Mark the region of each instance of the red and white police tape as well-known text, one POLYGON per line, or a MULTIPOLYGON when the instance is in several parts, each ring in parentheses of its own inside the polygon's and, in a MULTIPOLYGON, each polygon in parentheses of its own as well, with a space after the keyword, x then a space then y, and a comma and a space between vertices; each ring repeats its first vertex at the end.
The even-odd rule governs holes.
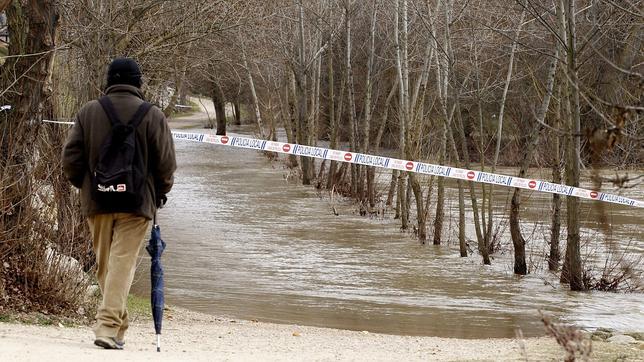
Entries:
POLYGON ((483 183, 519 188, 542 192, 552 193, 636 207, 644 208, 644 202, 612 194, 538 180, 521 178, 485 172, 426 163, 331 149, 235 136, 219 136, 211 134, 192 133, 172 131, 174 139, 251 149, 318 158, 364 165, 396 170, 406 171, 483 183))
MULTIPOLYGON (((644 208, 644 202, 617 195, 534 179, 528 179, 498 174, 406 160, 317 147, 271 141, 235 136, 220 136, 212 134, 193 133, 183 132, 172 130, 174 139, 251 149, 303 156, 364 165, 388 169, 405 171, 482 183, 494 184, 509 187, 515 187, 534 191, 558 194, 586 199, 644 208)), ((42 122, 62 124, 73 124, 73 122, 67 122, 43 120, 42 122)))

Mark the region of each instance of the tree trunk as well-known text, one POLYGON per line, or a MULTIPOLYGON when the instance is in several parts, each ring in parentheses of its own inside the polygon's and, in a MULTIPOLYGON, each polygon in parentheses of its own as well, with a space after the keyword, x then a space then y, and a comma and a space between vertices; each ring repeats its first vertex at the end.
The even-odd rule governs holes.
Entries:
MULTIPOLYGON (((350 13, 350 9, 351 3, 347 1, 345 9, 346 49, 345 65, 346 69, 346 81, 348 89, 349 123, 350 130, 349 135, 350 149, 353 153, 358 151, 356 106, 355 101, 355 90, 354 86, 352 62, 351 61, 352 40, 351 29, 352 25, 350 13)), ((351 193, 353 197, 357 197, 358 187, 358 165, 354 164, 350 164, 351 174, 351 193)))
MULTIPOLYGON (((520 33, 523 26, 526 12, 525 7, 522 12, 512 45, 509 64, 500 106, 498 121, 498 126, 496 136, 496 146, 491 173, 495 172, 499 157, 502 137, 503 125, 507 95, 513 74, 514 60, 520 33)), ((493 248, 492 232, 493 226, 493 192, 494 188, 492 184, 489 185, 488 214, 488 219, 487 232, 485 236, 485 243, 489 248, 493 248)))
MULTIPOLYGON (((330 46, 327 55, 327 66, 328 104, 329 127, 330 149, 337 149, 337 128, 335 114, 335 91, 333 55, 333 46, 330 46)), ((336 161, 330 161, 329 171, 327 178, 326 189, 331 189, 331 185, 333 184, 333 176, 336 171, 337 165, 336 161)))
MULTIPOLYGON (((8 50, 9 58, 5 58, 0 70, 0 105, 12 105, 11 111, 0 115, 0 259, 11 263, 14 269, 0 268, 0 298, 20 294, 28 298, 34 298, 30 290, 39 288, 38 270, 39 261, 45 261, 44 253, 50 237, 55 241, 56 231, 49 229, 52 233, 46 236, 39 233, 41 211, 33 209, 43 202, 36 196, 41 180, 35 180, 34 169, 41 166, 46 155, 44 151, 53 151, 54 147, 40 148, 42 133, 40 119, 46 119, 52 116, 52 67, 54 63, 59 17, 55 1, 15 1, 6 5, 7 25, 10 36, 8 50)), ((56 163, 58 156, 44 167, 51 167, 51 171, 44 172, 57 174, 59 179, 63 179, 61 167, 56 163)), ((67 220, 64 226, 59 224, 58 233, 70 226, 75 226, 71 220, 67 220)), ((44 204, 51 207, 51 213, 64 205, 44 204)), ((6 305, 11 299, 0 301, 0 305, 6 305)), ((55 194, 63 191, 54 189, 55 194)))
MULTIPOLYGON (((481 227, 481 222, 479 218, 479 209, 475 184, 472 182, 468 182, 471 205, 472 209, 478 249, 485 265, 490 265, 489 251, 484 239, 484 233, 481 227)), ((464 162, 466 169, 471 169, 470 158, 467 142, 465 135, 461 111, 460 110, 460 102, 457 96, 456 101, 457 114, 456 123, 457 121, 456 127, 458 131, 459 139, 464 162)), ((459 206, 460 204, 460 191, 461 185, 459 185, 459 206)), ((454 148, 454 150, 456 146, 452 136, 451 135, 454 148)), ((457 154, 455 149, 453 153, 457 154)), ((461 250, 461 254, 463 254, 463 250, 461 250)), ((481 211, 484 215, 484 210, 481 211)))
POLYGON ((177 103, 177 99, 178 95, 176 90, 174 90, 172 96, 171 96, 167 106, 163 109, 163 114, 164 112, 165 117, 170 117, 175 109, 177 103))
MULTIPOLYGON (((518 177, 525 178, 528 169, 539 139, 539 137, 543 130, 543 126, 549 106, 551 96, 553 90, 558 61, 558 52, 555 45, 555 51, 551 62, 546 81, 546 88, 543 100, 538 112, 536 121, 533 124, 533 128, 528 133, 528 138, 522 147, 523 153, 518 177)), ((520 275, 526 275, 528 272, 525 257, 525 246, 526 242, 521 233, 519 215, 521 204, 521 188, 515 188, 511 203, 510 224, 510 228, 514 249, 514 273, 520 275)))
MULTIPOLYGON (((254 82, 254 78, 250 67, 248 63, 247 58, 244 51, 242 50, 243 63, 246 70, 253 103, 255 114, 255 120, 256 122, 258 135, 260 139, 265 139, 264 128, 260 108, 259 99, 258 99, 254 82)), ((224 113, 224 120, 225 118, 225 111, 224 113)), ((217 122, 219 123, 219 119, 217 122)))
MULTIPOLYGON (((305 74, 299 73, 301 74, 296 74, 295 78, 297 86, 295 94, 297 99, 297 114, 298 114, 296 126, 296 138, 298 144, 307 145, 308 134, 307 119, 308 114, 307 89, 307 80, 305 74)), ((300 163, 302 167, 302 181, 304 185, 309 185, 311 181, 310 172, 310 158, 302 156, 300 159, 300 163)))
MULTIPOLYGON (((307 126, 308 132, 306 136, 307 138, 307 144, 313 146, 317 145, 318 137, 318 129, 320 110, 320 92, 321 72, 322 58, 321 56, 314 60, 315 68, 313 72, 313 91, 311 95, 311 114, 308 115, 307 120, 307 126)), ((315 158, 309 158, 309 177, 312 181, 316 176, 315 172, 316 168, 315 164, 316 162, 315 158)), ((321 47, 322 39, 318 37, 317 48, 321 47)))
POLYGON ((0 195, 0 240, 4 242, 12 240, 21 240, 33 234, 32 227, 33 220, 28 219, 34 215, 29 211, 32 207, 32 178, 34 146, 40 130, 40 123, 32 120, 45 118, 51 110, 51 70, 59 21, 59 16, 55 1, 19 1, 15 0, 6 10, 8 29, 10 34, 9 55, 15 57, 8 58, 0 69, 0 90, 0 105, 12 105, 11 111, 5 116, 0 117, 0 195), (26 54, 38 54, 38 56, 20 56, 26 54))
MULTIPOLYGON (((278 99, 283 120, 283 125, 287 138, 287 142, 292 144, 296 142, 294 132, 293 130, 295 121, 293 113, 291 110, 289 99, 289 84, 292 78, 290 76, 284 88, 285 97, 283 98, 279 89, 276 90, 278 95, 278 99)), ((297 158, 294 154, 289 154, 288 159, 287 166, 290 168, 294 168, 298 166, 297 158)))
MULTIPOLYGON (((478 152, 480 167, 480 171, 485 171, 485 156, 484 133, 483 109, 481 96, 480 92, 481 88, 480 83, 480 73, 478 57, 478 53, 475 48, 474 54, 476 65, 477 103, 477 113, 479 124, 479 137, 478 152)), ((487 235, 485 212, 486 208, 486 186, 482 182, 481 187, 482 197, 480 219, 480 231, 483 236, 487 235)), ((479 244, 479 251, 483 246, 487 250, 486 240, 481 241, 479 235, 477 235, 479 244)), ((474 195, 474 185, 470 186, 471 195, 474 195)), ((468 165, 467 169, 471 169, 468 165)))
MULTIPOLYGON (((378 154, 380 150, 380 145, 385 128, 388 122, 389 109, 391 101, 398 87, 398 78, 395 78, 394 84, 392 86, 384 104, 384 109, 380 124, 375 138, 373 143, 373 147, 375 154, 378 154)), ((374 184, 375 174, 375 168, 368 175, 368 185, 372 185, 368 189, 368 199, 375 204, 375 188, 374 184)), ((392 192, 395 191, 395 188, 390 187, 386 203, 387 206, 391 206, 391 202, 393 197, 392 192)), ((392 177, 392 183, 395 183, 395 177, 392 177)), ((391 172, 395 173, 396 169, 391 172)))
POLYGON ((367 176, 366 174, 367 180, 367 197, 368 205, 370 212, 374 208, 376 204, 375 197, 375 175, 376 171, 375 167, 366 167, 367 176))
POLYGON ((445 195, 444 178, 439 176, 438 183, 437 199, 436 206, 436 210, 434 222, 434 226, 433 245, 441 245, 443 223, 444 219, 444 205, 445 195))
POLYGON ((240 99, 235 99, 233 103, 234 119, 234 124, 237 125, 241 125, 240 105, 239 100, 240 99))
MULTIPOLYGON (((555 193, 552 197, 552 209, 550 237, 550 250, 548 260, 549 271, 558 271, 559 263, 561 258, 560 254, 559 245, 561 220, 561 196, 555 193)), ((553 138, 554 143, 553 147, 552 168, 552 182, 558 184, 562 183, 561 172, 561 163, 560 154, 561 150, 560 143, 560 136, 555 134, 553 138)), ((561 126, 560 122, 562 115, 561 111, 563 100, 563 93, 561 90, 561 86, 559 86, 559 101, 557 104, 557 108, 556 117, 554 117, 553 126, 556 130, 561 126)))
POLYGON ((396 170, 392 170, 392 175, 390 183, 389 190, 387 195, 386 206, 391 207, 393 203, 393 198, 395 194, 398 176, 397 175, 398 171, 396 170))
POLYGON ((226 119, 225 106, 226 102, 224 93, 220 85, 217 81, 213 81, 212 86, 212 98, 215 109, 216 115, 216 135, 226 135, 226 119))
MULTIPOLYGON (((307 97, 308 92, 305 56, 304 14, 304 8, 301 0, 298 3, 299 20, 297 29, 297 33, 299 57, 296 71, 294 72, 297 89, 298 110, 297 137, 298 143, 308 146, 308 138, 309 132, 307 119, 309 115, 307 97)), ((302 183, 305 185, 310 185, 312 176, 311 163, 309 157, 300 157, 300 161, 302 169, 302 183)))
MULTIPOLYGON (((467 256, 466 234, 465 230, 466 226, 465 213, 464 188, 462 180, 457 180, 458 190, 459 212, 459 249, 461 258, 467 256)), ((453 130, 451 126, 447 133, 449 139, 450 147, 454 161, 457 167, 461 167, 461 164, 457 149, 456 143, 453 134, 453 130)), ((472 205, 474 213, 474 218, 477 236, 479 240, 479 247, 481 244, 480 226, 478 223, 478 213, 475 194, 474 193, 472 184, 470 181, 470 191, 472 195, 472 205)), ((466 142, 464 142, 464 136, 461 136, 461 143, 465 160, 469 159, 466 142)), ((463 134, 462 120, 459 109, 457 118, 458 124, 456 125, 459 130, 459 134, 463 134)), ((483 259, 489 264, 489 257, 486 253, 482 252, 483 259)), ((456 96, 456 108, 459 108, 459 103, 458 96, 456 96)), ((469 161, 465 163, 469 165, 469 161)))
MULTIPOLYGON (((436 209, 434 223, 433 245, 440 245, 441 243, 444 218, 445 190, 445 178, 439 176, 437 186, 437 194, 436 209)), ((446 121, 442 120, 442 127, 440 139, 439 164, 444 165, 446 160, 445 158, 447 139, 447 128, 446 121)))
MULTIPOLYGON (((578 187, 580 171, 580 137, 576 136, 580 134, 580 108, 576 58, 575 4, 573 0, 565 0, 565 12, 567 27, 567 69, 569 81, 569 86, 572 102, 572 109, 570 121, 570 128, 566 167, 566 181, 569 186, 578 187)), ((573 196, 567 196, 567 249, 566 253, 568 266, 570 289, 574 291, 586 290, 582 278, 582 270, 580 250, 580 199, 573 196)))
MULTIPOLYGON (((342 115, 344 103, 344 97, 346 85, 346 79, 342 77, 340 89, 339 101, 337 109, 333 115, 330 114, 331 119, 330 142, 330 149, 338 149, 338 141, 339 121, 342 115)), ((327 189, 331 189, 336 185, 337 181, 335 177, 335 171, 338 163, 332 160, 327 182, 327 189)), ((333 87, 333 74, 332 59, 330 59, 329 82, 329 86, 333 87)), ((333 98, 334 90, 330 88, 329 92, 330 102, 333 98)), ((333 99, 333 106, 335 103, 333 99)))
MULTIPOLYGON (((377 17, 377 0, 372 1, 372 10, 369 47, 368 55, 366 81, 364 104, 364 108, 361 127, 362 130, 360 148, 360 152, 365 154, 369 152, 370 137, 372 118, 372 106, 373 82, 372 77, 374 64, 375 50, 376 23, 377 17)), ((375 174, 370 172, 366 166, 358 166, 358 185, 357 189, 358 195, 358 199, 364 202, 368 201, 369 208, 373 207, 373 201, 374 197, 373 192, 373 180, 370 181, 369 174, 375 174), (366 196, 364 191, 363 182, 366 178, 367 185, 366 196)))
POLYGON ((459 179, 457 180, 458 188, 459 214, 459 251, 461 257, 467 257, 467 250, 465 230, 466 226, 465 213, 465 207, 464 196, 463 181, 459 179))
MULTIPOLYGON (((401 159, 406 159, 407 154, 406 149, 407 129, 409 117, 409 81, 408 70, 407 47, 407 29, 408 25, 407 18, 407 0, 397 0, 395 10, 395 24, 394 35, 396 46, 396 62, 400 88, 399 99, 400 120, 399 131, 399 149, 401 159), (402 24, 399 26, 399 18, 402 13, 402 24), (402 1, 402 10, 400 6, 402 1)), ((408 211, 406 193, 406 180, 407 172, 402 171, 399 178, 398 191, 401 195, 400 199, 400 207, 401 229, 405 231, 408 227, 408 211)))
MULTIPOLYGON (((558 270, 560 259, 561 258, 560 254, 559 245, 561 221, 561 196, 558 194, 553 194, 552 199, 552 213, 550 237, 550 250, 548 260, 549 271, 554 271, 558 270)), ((552 182, 557 184, 561 183, 561 171, 560 152, 559 137, 555 135, 555 145, 553 151, 555 154, 552 169, 552 182)))
POLYGON ((7 8, 12 2, 14 0, 1 0, 0 3, 0 12, 4 12, 7 8))
POLYGON ((409 178, 410 184, 416 201, 417 209, 417 216, 418 220, 417 224, 418 240, 423 244, 425 244, 427 238, 426 234, 427 234, 426 230, 427 228, 426 224, 425 211, 423 205, 423 195, 421 187, 419 181, 414 173, 410 173, 409 178))
POLYGON ((396 181, 395 184, 396 190, 395 194, 396 198, 395 212, 394 219, 400 219, 401 217, 401 211, 402 207, 401 202, 402 204, 404 198, 402 195, 404 187, 405 186, 401 186, 400 182, 402 175, 400 175, 404 172, 400 171, 399 172, 396 177, 396 181))
MULTIPOLYGON (((448 44, 450 37, 449 30, 449 26, 445 26, 444 45, 448 53, 436 55, 436 69, 437 91, 440 106, 444 117, 439 122, 439 140, 440 144, 439 153, 439 164, 444 165, 446 161, 447 145, 447 131, 450 120, 450 115, 448 109, 448 94, 450 74, 449 52, 450 48, 448 44)), ((442 232, 444 219, 445 189, 445 181, 443 177, 439 177, 437 185, 437 194, 436 211, 434 217, 434 226, 433 245, 440 245, 442 237, 442 232)), ((451 5, 447 0, 444 5, 445 23, 450 24, 450 15, 451 5)), ((435 27, 432 22, 431 30, 432 38, 437 39, 437 33, 435 27)), ((438 43, 436 40, 436 45, 438 48, 438 43)))
POLYGON ((322 183, 323 175, 326 169, 326 166, 327 160, 323 160, 320 166, 320 168, 317 176, 315 185, 316 189, 321 189, 322 185, 322 183))

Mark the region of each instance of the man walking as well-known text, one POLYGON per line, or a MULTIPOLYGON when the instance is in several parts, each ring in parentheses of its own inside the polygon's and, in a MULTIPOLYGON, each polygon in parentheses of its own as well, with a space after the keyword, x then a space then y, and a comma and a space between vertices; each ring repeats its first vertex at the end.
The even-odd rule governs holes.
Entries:
POLYGON ((97 279, 103 296, 96 317, 97 321, 94 329, 96 345, 108 349, 122 349, 128 324, 126 302, 134 276, 137 257, 150 221, 164 201, 173 184, 173 174, 176 168, 175 153, 171 133, 164 115, 159 109, 144 101, 141 90, 142 76, 139 66, 133 59, 117 58, 108 67, 106 95, 98 100, 90 101, 82 107, 70 132, 63 150, 63 166, 66 176, 75 187, 80 188, 82 213, 88 218, 97 266, 97 279))

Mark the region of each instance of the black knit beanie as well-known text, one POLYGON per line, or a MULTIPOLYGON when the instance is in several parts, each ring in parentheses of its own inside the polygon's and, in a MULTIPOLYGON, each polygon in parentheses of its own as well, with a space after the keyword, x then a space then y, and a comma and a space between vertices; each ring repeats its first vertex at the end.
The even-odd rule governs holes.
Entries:
POLYGON ((134 86, 140 88, 142 84, 142 74, 138 64, 133 59, 127 58, 115 58, 109 66, 107 76, 107 86, 109 87, 116 84, 125 84, 134 86))

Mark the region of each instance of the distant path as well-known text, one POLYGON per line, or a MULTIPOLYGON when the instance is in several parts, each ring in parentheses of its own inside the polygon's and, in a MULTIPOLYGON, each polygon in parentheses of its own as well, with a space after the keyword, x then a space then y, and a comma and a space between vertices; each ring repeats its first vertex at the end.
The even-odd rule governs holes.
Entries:
POLYGON ((212 119, 214 124, 215 112, 213 101, 206 98, 190 97, 191 101, 196 103, 199 107, 200 111, 189 115, 171 118, 168 119, 170 127, 175 129, 204 128, 208 123, 208 118, 212 119))
MULTIPOLYGON (((17 361, 127 361, 365 361, 493 361, 524 360, 519 341, 511 339, 457 339, 430 337, 400 336, 301 326, 238 321, 173 308, 165 312, 162 346, 162 353, 157 353, 152 322, 146 318, 133 321, 126 339, 125 351, 107 351, 93 345, 93 335, 89 327, 38 326, 18 324, 0 323, 0 359, 4 362, 17 361)), ((619 355, 626 360, 644 360, 644 352, 639 345, 616 345, 604 342, 593 342, 593 360, 615 360, 619 355)), ((551 337, 528 338, 524 343, 528 359, 532 361, 561 360, 564 354, 551 337)))

